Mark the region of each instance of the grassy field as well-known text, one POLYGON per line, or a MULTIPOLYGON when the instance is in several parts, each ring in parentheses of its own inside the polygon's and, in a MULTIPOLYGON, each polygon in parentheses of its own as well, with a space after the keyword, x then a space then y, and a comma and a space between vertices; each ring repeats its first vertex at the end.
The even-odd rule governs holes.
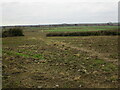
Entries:
POLYGON ((93 27, 89 26, 76 26, 78 27, 74 26, 65 27, 67 26, 63 27, 52 28, 49 30, 45 30, 46 32, 50 32, 48 31, 53 32, 59 32, 57 31, 62 32, 78 31, 93 31, 106 30, 112 30, 118 28, 115 26, 91 26, 93 27))
POLYGON ((93 31, 106 30, 111 30, 119 28, 116 26, 65 26, 61 27, 29 27, 23 28, 30 31, 31 30, 43 30, 45 32, 69 32, 82 31, 93 31))
POLYGON ((24 32, 25 36, 15 37, 7 37, 2 39, 3 41, 3 53, 2 51, 3 57, 3 88, 57 88, 117 88, 118 86, 118 48, 117 50, 118 44, 118 36, 90 36, 86 37, 82 36, 76 37, 46 37, 46 33, 53 30, 58 31, 62 30, 63 31, 73 31, 77 28, 77 30, 99 30, 103 29, 112 30, 112 28, 117 28, 113 26, 112 27, 108 26, 101 26, 101 28, 96 26, 96 27, 66 27, 48 28, 44 28, 34 27, 24 28, 24 32))

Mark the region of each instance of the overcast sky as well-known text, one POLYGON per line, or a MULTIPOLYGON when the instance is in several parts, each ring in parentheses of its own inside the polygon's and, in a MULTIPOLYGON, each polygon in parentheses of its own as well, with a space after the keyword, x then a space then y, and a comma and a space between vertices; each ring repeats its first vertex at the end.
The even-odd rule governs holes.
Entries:
POLYGON ((81 2, 77 0, 61 0, 57 2, 53 0, 51 2, 46 0, 44 1, 40 0, 39 2, 34 2, 31 0, 30 1, 32 2, 24 2, 24 0, 20 2, 17 1, 13 2, 13 0, 8 2, 5 0, 6 2, 4 2, 1 4, 2 8, 2 22, 0 22, 0 25, 14 25, 37 24, 49 24, 66 23, 92 23, 113 22, 117 22, 118 20, 118 0, 109 0, 109 3, 108 0, 107 0, 103 2, 98 2, 98 0, 94 1, 95 0, 92 0, 94 2, 89 2, 85 0, 87 2, 81 2))

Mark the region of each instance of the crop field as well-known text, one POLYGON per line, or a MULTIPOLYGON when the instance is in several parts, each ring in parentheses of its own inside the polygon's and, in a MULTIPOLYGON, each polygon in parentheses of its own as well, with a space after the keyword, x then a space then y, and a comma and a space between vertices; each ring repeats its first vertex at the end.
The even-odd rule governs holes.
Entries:
POLYGON ((2 75, 3 73, 3 88, 117 88, 118 86, 118 36, 86 36, 88 37, 83 36, 69 37, 71 36, 65 37, 46 37, 46 34, 53 31, 53 32, 60 31, 64 32, 75 31, 84 31, 105 30, 113 30, 117 28, 116 26, 84 26, 78 27, 42 27, 23 27, 24 34, 25 36, 12 37, 8 37, 2 38, 2 44, 3 42, 2 51, 2 56, 3 60, 2 61, 3 65, 2 69, 3 69, 2 75))

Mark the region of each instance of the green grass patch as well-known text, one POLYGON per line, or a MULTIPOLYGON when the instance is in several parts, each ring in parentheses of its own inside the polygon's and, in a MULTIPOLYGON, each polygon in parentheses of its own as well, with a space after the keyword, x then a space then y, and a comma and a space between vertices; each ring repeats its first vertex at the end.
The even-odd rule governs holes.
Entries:
POLYGON ((45 32, 70 32, 83 31, 97 31, 104 30, 108 30, 106 29, 62 29, 60 30, 45 30, 45 32))
POLYGON ((19 56, 27 57, 31 57, 30 56, 25 54, 16 52, 11 52, 19 56))
POLYGON ((3 51, 3 52, 8 54, 9 55, 16 55, 28 58, 32 58, 39 59, 44 59, 43 55, 39 54, 36 54, 32 55, 20 53, 12 51, 3 51))
POLYGON ((111 30, 119 28, 116 26, 67 26, 65 27, 56 27, 55 29, 55 27, 48 30, 43 30, 46 32, 71 32, 84 31, 96 31, 107 30, 111 30))
POLYGON ((107 62, 103 60, 97 59, 99 60, 90 60, 90 62, 87 62, 91 65, 87 66, 94 69, 102 70, 106 72, 113 72, 117 70, 119 68, 117 66, 112 63, 108 62, 107 62))
POLYGON ((44 59, 43 55, 40 54, 36 54, 31 57, 35 58, 44 59))
POLYGON ((103 67, 102 68, 103 71, 109 72, 113 72, 117 70, 119 68, 113 64, 109 63, 107 64, 103 67))

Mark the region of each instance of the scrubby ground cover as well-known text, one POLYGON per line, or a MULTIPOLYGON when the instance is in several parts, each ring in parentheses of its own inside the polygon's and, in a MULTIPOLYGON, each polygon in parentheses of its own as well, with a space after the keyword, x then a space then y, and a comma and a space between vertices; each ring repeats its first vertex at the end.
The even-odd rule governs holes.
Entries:
POLYGON ((44 32, 38 29, 29 31, 27 27, 24 31, 25 36, 23 37, 9 37, 3 38, 3 88, 21 88, 19 87, 28 88, 117 88, 118 86, 118 58, 117 47, 118 45, 117 40, 118 36, 101 36, 79 37, 45 37, 46 32, 44 32))

